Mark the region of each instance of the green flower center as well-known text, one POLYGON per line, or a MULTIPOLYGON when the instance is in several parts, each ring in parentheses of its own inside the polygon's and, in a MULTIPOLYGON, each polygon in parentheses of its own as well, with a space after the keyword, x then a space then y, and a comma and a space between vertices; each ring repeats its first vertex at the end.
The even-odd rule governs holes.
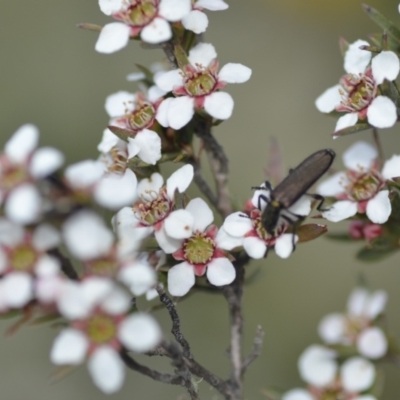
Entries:
POLYGON ((37 259, 37 254, 31 246, 27 245, 21 245, 14 249, 10 257, 10 262, 14 270, 23 271, 32 271, 35 263, 37 259))
POLYGON ((171 210, 172 205, 170 201, 160 194, 157 198, 151 201, 141 201, 137 203, 133 206, 133 211, 135 215, 143 224, 151 226, 161 221, 166 218, 169 214, 171 210))
POLYGON ((349 187, 349 192, 352 198, 356 201, 363 201, 368 200, 374 196, 379 190, 382 186, 382 181, 378 174, 371 172, 364 174, 360 175, 352 184, 350 188, 349 187))
POLYGON ((107 259, 98 259, 90 262, 85 265, 87 271, 91 273, 91 274, 110 277, 114 276, 118 268, 118 266, 115 260, 113 259, 109 259, 105 258, 107 259))
POLYGON ((110 316, 104 315, 96 315, 87 321, 87 333, 92 342, 97 344, 101 344, 106 343, 114 339, 117 333, 117 327, 115 322, 110 316))
POLYGON ((184 250, 185 258, 189 263, 194 264, 206 264, 211 261, 214 253, 215 247, 215 242, 204 233, 197 232, 185 242, 184 246, 184 250))
POLYGON ((152 125, 154 121, 155 115, 155 110, 152 104, 148 102, 143 102, 140 107, 127 116, 127 123, 134 131, 138 131, 142 129, 146 128, 152 125))
POLYGON ((135 26, 144 26, 150 23, 157 14, 158 10, 156 1, 152 0, 136 0, 135 4, 131 5, 128 11, 128 14, 131 24, 135 26))
POLYGON ((29 177, 26 170, 20 166, 14 166, 5 169, 2 173, 0 183, 0 187, 6 192, 14 188, 23 182, 27 181, 29 177))
POLYGON ((207 72, 203 71, 197 73, 193 76, 187 79, 185 83, 185 88, 188 93, 193 97, 198 97, 202 96, 207 95, 212 92, 217 82, 214 76, 207 72))

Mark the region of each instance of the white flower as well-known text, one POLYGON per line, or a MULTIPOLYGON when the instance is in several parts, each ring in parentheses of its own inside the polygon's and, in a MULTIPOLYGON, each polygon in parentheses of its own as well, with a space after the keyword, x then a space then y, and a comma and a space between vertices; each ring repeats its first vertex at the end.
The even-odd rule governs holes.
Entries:
POLYGON ((393 126, 397 120, 397 114, 396 107, 392 100, 385 96, 377 95, 378 91, 378 85, 382 84, 385 80, 393 81, 397 78, 400 68, 398 56, 394 53, 390 51, 383 51, 373 58, 370 67, 371 53, 365 50, 359 48, 364 45, 369 46, 368 42, 359 40, 350 45, 345 55, 344 65, 347 75, 341 77, 340 84, 326 90, 316 101, 316 106, 318 110, 325 113, 329 113, 335 110, 348 113, 339 118, 334 132, 347 128, 356 124, 358 120, 363 120, 367 119, 369 124, 378 128, 387 128, 393 126))
POLYGON ((28 224, 39 221, 42 211, 43 203, 41 194, 38 185, 39 181, 56 171, 64 163, 64 157, 61 152, 53 148, 47 147, 36 149, 39 138, 39 130, 33 125, 27 124, 20 127, 6 143, 4 148, 4 152, 0 154, 0 205, 3 205, 5 214, 10 219, 21 224, 28 224))
POLYGON ((162 334, 159 326, 151 316, 143 313, 128 314, 130 306, 130 297, 123 291, 110 281, 92 278, 81 283, 72 283, 75 289, 67 291, 59 303, 60 311, 72 321, 70 327, 63 330, 55 340, 52 348, 50 357, 52 362, 58 365, 69 364, 80 364, 87 358, 89 371, 96 386, 106 393, 114 393, 120 389, 124 380, 125 370, 118 353, 124 345, 129 351, 146 352, 155 347, 161 340, 162 334), (81 307, 79 310, 78 303, 81 307))
POLYGON ((165 222, 165 230, 168 236, 173 238, 177 243, 176 249, 169 251, 176 260, 184 261, 172 267, 168 272, 168 289, 171 294, 175 296, 182 296, 186 294, 195 283, 195 276, 199 276, 206 275, 210 283, 216 286, 220 286, 230 284, 234 279, 236 275, 235 269, 232 263, 220 248, 217 234, 218 230, 216 226, 210 225, 213 221, 214 217, 212 212, 208 205, 200 198, 195 198, 189 202, 185 209, 172 212, 165 222))
POLYGON ((330 221, 337 222, 353 216, 357 213, 365 213, 371 221, 377 224, 382 224, 387 221, 391 213, 391 204, 389 198, 389 191, 385 189, 386 181, 391 179, 399 174, 400 168, 400 157, 396 156, 393 157, 385 163, 382 172, 378 171, 376 165, 377 152, 375 148, 366 142, 360 141, 352 145, 343 155, 343 161, 348 170, 344 172, 337 173, 329 178, 318 186, 317 192, 323 196, 334 196, 339 200, 332 205, 328 210, 321 214, 330 221))
POLYGON ((179 129, 186 125, 192 118, 196 109, 203 109, 212 117, 221 120, 225 120, 231 117, 234 103, 232 98, 228 93, 218 91, 229 83, 244 83, 251 77, 251 69, 241 64, 233 63, 228 63, 218 72, 217 52, 212 44, 200 43, 191 49, 188 56, 189 64, 185 66, 183 70, 177 69, 155 75, 155 82, 159 87, 167 92, 172 91, 178 97, 165 99, 158 109, 156 118, 162 126, 179 129))
POLYGON ((250 217, 240 212, 233 213, 226 218, 220 232, 221 237, 220 240, 224 242, 224 248, 230 250, 241 245, 250 257, 257 259, 264 257, 269 248, 274 246, 275 251, 278 256, 282 258, 288 258, 294 250, 294 245, 298 239, 297 235, 290 233, 284 233, 288 226, 288 219, 293 219, 293 216, 307 216, 311 210, 311 199, 307 196, 303 196, 294 204, 286 210, 282 210, 278 220, 274 235, 269 234, 263 226, 262 219, 262 214, 267 204, 265 199, 269 199, 269 192, 266 188, 261 190, 256 190, 251 201, 255 208, 250 213, 250 217))
POLYGON ((381 328, 374 326, 374 321, 379 315, 383 313, 387 299, 387 294, 383 291, 378 291, 371 293, 367 290, 363 288, 356 288, 350 295, 347 306, 347 312, 343 314, 339 313, 329 314, 322 319, 319 325, 318 330, 321 337, 327 344, 339 344, 349 346, 355 346, 360 354, 371 359, 378 359, 384 356, 387 352, 388 344, 386 337, 381 328))
POLYGON ((132 208, 125 207, 116 214, 113 220, 114 228, 122 238, 133 235, 135 237, 145 237, 154 232, 158 243, 165 252, 170 253, 176 250, 179 242, 175 239, 170 238, 165 231, 164 225, 174 207, 175 202, 174 198, 176 189, 181 193, 185 191, 193 179, 194 171, 192 166, 188 164, 175 171, 167 180, 165 186, 163 178, 159 173, 153 173, 149 179, 143 179, 138 185, 138 193, 140 200, 136 202, 132 208))
POLYGON ((172 30, 169 22, 177 22, 186 16, 191 10, 191 0, 153 0, 144 2, 140 2, 115 0, 102 0, 99 4, 102 11, 107 15, 112 15, 116 20, 121 21, 108 24, 103 27, 95 47, 96 51, 103 53, 111 53, 119 50, 126 46, 130 38, 139 36, 144 42, 155 44, 167 41, 172 37, 172 30))

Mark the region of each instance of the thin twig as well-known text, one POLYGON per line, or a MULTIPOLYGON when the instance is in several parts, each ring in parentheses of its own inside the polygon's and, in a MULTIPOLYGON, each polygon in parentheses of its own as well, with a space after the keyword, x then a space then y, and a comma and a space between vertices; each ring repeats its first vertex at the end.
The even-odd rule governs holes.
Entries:
POLYGON ((253 347, 249 355, 243 360, 241 374, 243 378, 243 376, 247 369, 251 364, 251 363, 255 361, 261 353, 262 348, 263 344, 263 339, 265 334, 261 326, 257 326, 256 333, 253 342, 253 347))
POLYGON ((79 277, 73 266, 69 259, 62 254, 58 248, 50 250, 49 249, 48 253, 56 258, 60 261, 61 269, 63 272, 69 279, 74 280, 79 280, 79 277))
POLYGON ((190 348, 189 344, 180 330, 180 320, 174 304, 172 300, 168 296, 162 286, 158 284, 156 287, 160 300, 165 306, 169 312, 172 323, 172 327, 171 331, 177 341, 181 346, 183 351, 183 355, 187 358, 192 359, 193 357, 190 348))
POLYGON ((379 165, 380 169, 383 165, 384 161, 384 157, 382 145, 380 139, 377 128, 374 127, 372 130, 373 134, 373 139, 376 147, 378 151, 378 155, 379 165))
POLYGON ((194 180, 197 185, 203 194, 207 197, 211 204, 215 206, 217 209, 218 205, 218 199, 202 176, 200 165, 198 162, 193 162, 192 164, 194 168, 194 180))
POLYGON ((213 172, 217 188, 217 209, 224 218, 232 212, 232 208, 228 186, 228 159, 222 147, 211 134, 211 121, 195 114, 194 121, 194 132, 203 142, 205 151, 206 151, 209 157, 210 165, 213 172))

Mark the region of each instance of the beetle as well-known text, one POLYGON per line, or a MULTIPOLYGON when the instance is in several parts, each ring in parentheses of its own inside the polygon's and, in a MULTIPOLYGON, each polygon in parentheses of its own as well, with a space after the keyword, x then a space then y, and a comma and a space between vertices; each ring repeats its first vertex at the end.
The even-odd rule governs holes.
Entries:
MULTIPOLYGON (((265 182, 265 187, 255 187, 252 189, 269 190, 269 198, 264 195, 260 195, 258 199, 258 207, 261 211, 261 200, 265 201, 267 204, 261 216, 261 221, 264 228, 268 234, 275 235, 275 233, 280 217, 292 225, 297 221, 303 217, 288 210, 302 195, 306 194, 307 190, 329 169, 336 155, 334 151, 330 149, 324 149, 316 152, 309 156, 294 169, 290 171, 289 175, 273 189, 269 181, 265 182), (281 212, 286 211, 286 213, 281 212)), ((310 195, 320 201, 317 210, 322 211, 321 207, 325 197, 315 194, 310 195)))

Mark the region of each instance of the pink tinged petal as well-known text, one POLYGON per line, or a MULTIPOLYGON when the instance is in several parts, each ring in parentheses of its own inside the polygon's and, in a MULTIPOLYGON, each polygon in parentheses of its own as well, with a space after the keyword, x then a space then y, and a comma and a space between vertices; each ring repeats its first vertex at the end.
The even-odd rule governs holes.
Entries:
POLYGON ((134 102, 137 95, 130 93, 126 91, 120 91, 110 95, 106 98, 105 109, 108 114, 111 118, 116 118, 125 115, 127 111, 132 111, 134 108, 134 102))
POLYGON ((239 63, 228 63, 222 67, 218 75, 219 80, 224 82, 231 83, 243 83, 249 80, 253 71, 248 67, 239 63))
POLYGON ((220 258, 215 258, 208 264, 207 269, 207 277, 211 284, 218 286, 228 285, 228 284, 232 283, 236 276, 236 272, 232 262, 226 258, 222 257, 220 258))
POLYGON ((343 154, 343 162, 346 167, 351 170, 370 169, 372 166, 378 155, 378 153, 375 147, 368 143, 363 141, 358 141, 349 147, 343 154))
POLYGON ((132 293, 136 296, 140 296, 144 294, 155 285, 157 281, 157 277, 155 271, 149 265, 139 262, 135 262, 125 267, 120 271, 118 275, 118 279, 127 285, 132 293))
POLYGON ((203 232, 206 228, 209 225, 213 222, 214 218, 213 212, 205 201, 201 198, 196 198, 191 200, 188 204, 185 209, 186 211, 190 212, 194 219, 193 231, 198 231, 203 232))
POLYGON ((102 153, 107 153, 115 146, 120 142, 120 139, 115 135, 108 129, 104 129, 103 134, 101 141, 97 146, 97 150, 101 152, 102 153))
POLYGON ((89 342, 86 336, 82 332, 75 329, 67 328, 60 332, 53 344, 50 355, 51 362, 57 365, 69 364, 72 365, 78 365, 84 361, 89 347, 89 342))
POLYGON ((91 311, 91 305, 86 302, 83 292, 79 283, 71 281, 66 281, 62 284, 61 288, 60 293, 56 298, 58 310, 62 316, 71 320, 78 319, 82 319, 87 317, 91 311))
POLYGON ((386 305, 387 299, 387 293, 382 290, 374 292, 372 295, 369 296, 368 302, 366 306, 366 313, 365 311, 366 316, 373 320, 384 311, 386 305))
POLYGON ((188 56, 190 63, 194 66, 197 64, 201 65, 206 68, 217 56, 214 45, 207 43, 200 43, 193 47, 190 51, 188 56))
POLYGON ((338 105, 340 104, 341 100, 341 96, 339 90, 341 87, 340 85, 336 85, 330 88, 329 88, 318 97, 315 102, 315 105, 318 110, 323 113, 329 113, 335 110, 338 105))
POLYGON ((194 99, 188 96, 177 97, 173 99, 169 102, 169 106, 167 112, 168 125, 172 128, 176 130, 180 129, 190 122, 194 114, 194 99))
POLYGON ((368 108, 367 113, 368 122, 373 126, 379 128, 387 128, 392 127, 396 123, 397 119, 397 112, 396 107, 392 100, 385 96, 377 96, 372 102, 368 108))
POLYGON ((166 184, 167 190, 167 194, 168 198, 172 200, 174 198, 175 190, 178 190, 179 193, 183 193, 187 189, 193 179, 194 173, 193 165, 187 164, 177 170, 173 173, 171 175, 167 180, 166 184))
POLYGON ((130 30, 129 26, 123 23, 116 22, 105 25, 101 31, 98 39, 95 46, 95 50, 100 53, 109 54, 117 51, 125 47, 128 43, 130 36, 130 30))
POLYGON ((147 91, 147 97, 150 102, 154 102, 163 97, 163 96, 168 92, 161 89, 161 88, 156 85, 152 85, 147 91))
POLYGON ((132 204, 137 197, 136 189, 137 187, 137 180, 136 176, 132 170, 127 169, 122 176, 118 174, 110 174, 104 177, 96 186, 93 194, 95 199, 98 204, 108 209, 115 210, 132 204))
POLYGON ((54 276, 61 272, 61 267, 59 261, 54 257, 47 255, 42 255, 36 263, 35 268, 35 273, 37 277, 54 276))
POLYGON ((104 174, 104 164, 98 161, 90 160, 85 160, 71 165, 67 167, 64 173, 65 177, 72 188, 77 189, 82 189, 89 188, 93 185, 99 181, 104 174))
POLYGON ((330 344, 336 344, 341 343, 345 333, 345 324, 346 320, 343 314, 337 313, 333 313, 325 316, 320 322, 318 326, 318 332, 321 338, 325 343, 330 344))
POLYGON ((161 158, 161 140, 157 133, 149 129, 145 129, 139 132, 138 132, 134 139, 128 137, 128 154, 130 159, 131 157, 129 151, 131 143, 134 142, 138 146, 140 150, 137 154, 140 159, 148 164, 155 165, 157 161, 161 158))
POLYGON ((361 332, 357 339, 357 349, 360 354, 368 358, 373 359, 378 359, 384 356, 388 349, 388 343, 385 335, 380 328, 376 327, 367 328, 361 332))
MULTIPOLYGON (((184 81, 183 80, 182 73, 180 69, 176 69, 169 71, 160 73, 155 75, 154 80, 155 80, 155 84, 161 88, 163 90, 167 92, 172 91, 175 87, 179 87, 183 85, 184 81)), ((169 99, 167 99, 163 101, 167 101, 169 99)))
POLYGON ((368 42, 362 40, 358 40, 351 44, 346 52, 344 59, 344 68, 347 73, 357 74, 364 73, 366 68, 371 60, 371 52, 365 50, 361 50, 360 47, 364 45, 369 46, 368 42))
POLYGON ((180 240, 188 238, 193 234, 194 230, 195 218, 190 212, 186 210, 181 209, 172 212, 169 216, 165 219, 164 224, 165 231, 167 235, 174 239, 180 240))
POLYGON ((357 213, 357 203, 355 202, 349 201, 339 201, 330 206, 328 210, 322 213, 323 217, 330 221, 334 222, 338 222, 351 217, 357 213))
POLYGON ((101 391, 107 394, 114 393, 121 389, 125 376, 125 368, 123 363, 117 352, 113 348, 106 346, 101 346, 95 350, 93 354, 89 358, 87 366, 94 383, 101 391))
POLYGON ((354 125, 357 123, 358 119, 358 114, 356 113, 348 113, 339 118, 336 124, 335 128, 335 132, 336 132, 354 125))
POLYGON ((131 305, 131 296, 124 290, 116 286, 106 297, 101 304, 101 308, 107 313, 113 315, 120 315, 126 312, 130 309, 131 305))
POLYGON ((251 237, 245 237, 243 241, 243 247, 246 252, 251 258, 256 259, 260 259, 264 257, 267 249, 267 247, 264 241, 257 237, 251 237))
POLYGON ((346 391, 351 392, 361 392, 371 387, 375 379, 376 374, 374 365, 367 360, 361 357, 352 357, 343 364, 341 368, 341 378, 343 387, 346 391))
POLYGON ((14 272, 6 275, 2 280, 2 296, 4 300, 8 307, 13 308, 19 308, 25 306, 33 297, 33 282, 31 276, 28 274, 20 272, 14 272))
POLYGON ((48 147, 44 147, 37 150, 33 155, 29 166, 29 170, 31 175, 34 179, 41 179, 51 174, 61 167, 64 162, 64 155, 58 150, 54 148, 48 147))
POLYGON ((297 243, 298 239, 298 235, 295 235, 293 240, 293 234, 284 234, 277 238, 276 240, 274 250, 275 248, 275 253, 281 258, 285 259, 289 257, 292 253, 294 249, 293 242, 297 243))
POLYGON ((108 254, 114 241, 114 238, 112 233, 107 227, 99 216, 93 212, 89 211, 81 211, 76 213, 65 222, 63 226, 63 235, 65 243, 71 253, 80 260, 88 260, 108 254))
POLYGON ((369 219, 374 223, 381 224, 385 223, 388 219, 391 213, 391 205, 389 197, 389 190, 383 190, 378 193, 375 197, 368 201, 366 209, 366 213, 369 219))
POLYGON ((99 0, 98 2, 101 10, 104 14, 109 16, 123 9, 124 7, 125 0, 99 0))
POLYGON ((4 147, 4 151, 8 157, 14 162, 19 163, 26 161, 28 156, 34 151, 38 144, 39 138, 39 131, 37 127, 31 124, 26 124, 21 126, 6 143, 4 147))
POLYGON ((163 186, 164 180, 161 174, 157 173, 153 173, 149 178, 142 179, 139 183, 137 189, 139 196, 143 196, 146 195, 146 192, 153 192, 153 191, 158 193, 159 189, 163 186))
POLYGON ((122 343, 130 350, 141 353, 147 352, 152 349, 160 343, 162 339, 162 332, 160 327, 156 320, 150 315, 143 313, 134 313, 127 317, 119 326, 119 331, 118 335, 122 343))
POLYGON ((104 277, 95 276, 91 276, 82 281, 80 285, 80 289, 84 300, 84 303, 88 305, 93 308, 96 306, 112 293, 113 290, 115 290, 115 283, 109 279, 104 277))
POLYGON ((344 192, 344 188, 348 182, 348 178, 344 172, 338 172, 327 179, 320 184, 317 188, 316 192, 323 196, 336 196, 344 192))
POLYGON ((204 13, 198 10, 193 10, 188 14, 184 17, 182 19, 182 23, 185 29, 192 31, 197 34, 199 34, 205 32, 207 28, 209 23, 208 18, 204 13))
POLYGON ((223 227, 229 235, 240 238, 244 237, 247 233, 253 229, 252 220, 246 215, 241 212, 237 212, 230 215, 224 220, 223 227))
POLYGON ((311 211, 312 198, 309 196, 303 196, 298 200, 291 206, 288 209, 291 213, 302 216, 307 216, 311 211))
POLYGON ((181 248, 182 242, 182 240, 178 240, 173 238, 168 235, 167 234, 164 228, 164 226, 162 226, 162 228, 158 230, 155 231, 155 237, 160 248, 167 254, 171 254, 181 248))
POLYGON ((186 262, 182 262, 169 269, 168 274, 168 290, 171 295, 176 296, 183 296, 189 292, 190 288, 194 285, 195 281, 195 277, 194 270, 193 266, 186 262))
POLYGON ((373 77, 376 83, 379 85, 383 83, 385 79, 389 81, 394 81, 397 77, 399 73, 400 68, 400 64, 398 56, 394 52, 390 51, 383 51, 375 56, 372 60, 371 64, 373 77))
POLYGON ((168 111, 170 104, 173 99, 174 98, 168 98, 164 100, 163 100, 157 110, 156 117, 155 117, 159 124, 164 127, 164 128, 169 127, 168 115, 168 111))
POLYGON ((213 11, 225 10, 229 7, 227 3, 224 2, 226 1, 220 0, 198 0, 195 4, 196 7, 208 9, 208 10, 213 11))
POLYGON ((140 34, 141 39, 146 43, 155 44, 167 41, 172 37, 172 31, 169 22, 162 18, 156 17, 147 25, 143 28, 140 34))
POLYGON ((37 189, 34 185, 26 183, 28 184, 23 184, 14 189, 8 197, 4 208, 6 216, 13 221, 22 224, 29 224, 37 221, 40 215, 42 199, 37 189))
POLYGON ((362 169, 367 169, 371 168, 374 162, 378 156, 378 153, 375 147, 366 142, 360 141, 350 146, 343 154, 343 162, 345 166, 349 169, 356 171, 362 169))
POLYGON ((218 232, 216 237, 215 240, 216 243, 218 248, 227 250, 231 250, 237 247, 238 247, 242 246, 243 242, 243 237, 235 237, 228 234, 224 228, 225 227, 221 227, 218 232))
POLYGON ((393 155, 390 159, 386 161, 384 165, 381 173, 384 178, 384 179, 389 180, 395 177, 396 177, 400 176, 400 156, 396 155, 393 155))
POLYGON ((161 0, 159 6, 159 15, 160 15, 169 21, 174 22, 181 20, 184 16, 190 12, 191 8, 191 0, 161 0))
POLYGON ((45 251, 53 248, 57 246, 61 239, 59 231, 50 224, 44 223, 46 224, 42 224, 36 228, 33 234, 32 241, 35 248, 40 251, 45 251))
POLYGON ((312 385, 319 387, 323 387, 333 382, 337 372, 337 364, 335 358, 335 352, 319 345, 312 345, 305 350, 300 357, 298 363, 299 372, 303 380, 312 385))
POLYGON ((65 279, 60 276, 56 275, 47 275, 36 279, 35 290, 35 297, 42 303, 48 304, 55 303, 62 290, 62 286, 65 279))
POLYGON ((353 289, 349 297, 347 304, 347 308, 350 315, 355 316, 363 316, 365 312, 369 297, 369 292, 365 289, 360 287, 356 287, 358 288, 353 289))
POLYGON ((232 98, 228 93, 222 92, 215 92, 205 98, 204 107, 208 114, 213 117, 217 119, 224 120, 228 119, 232 114, 233 109, 234 105, 234 102, 232 98))
POLYGON ((315 400, 314 396, 311 395, 307 390, 303 389, 292 389, 283 395, 281 400, 315 400))

